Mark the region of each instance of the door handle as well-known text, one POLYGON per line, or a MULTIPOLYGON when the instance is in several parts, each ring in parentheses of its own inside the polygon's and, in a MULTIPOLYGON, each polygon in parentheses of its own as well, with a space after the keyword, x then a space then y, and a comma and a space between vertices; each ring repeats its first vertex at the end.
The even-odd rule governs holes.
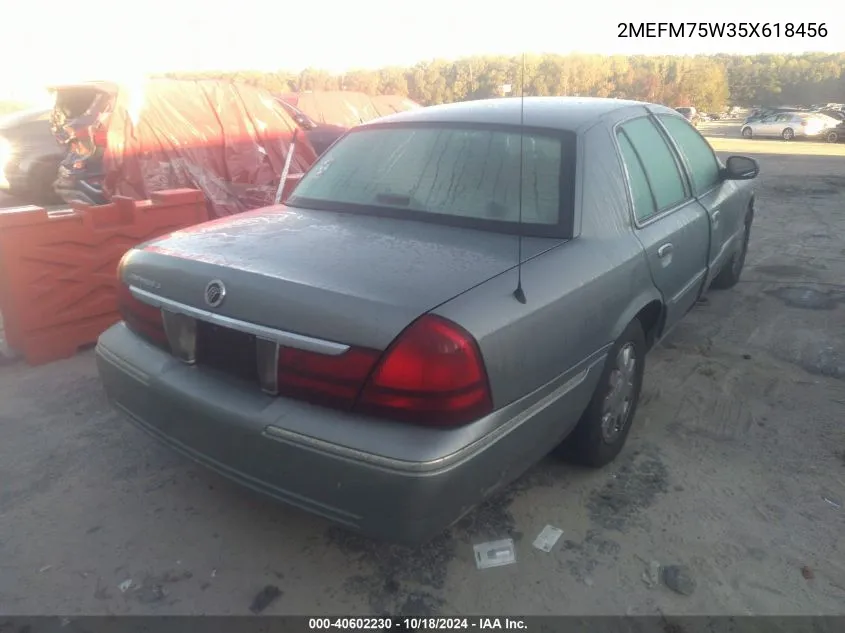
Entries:
POLYGON ((659 247, 657 253, 659 258, 664 258, 669 255, 673 252, 673 246, 670 242, 659 247))
POLYGON ((714 226, 718 225, 720 217, 720 211, 721 210, 717 209, 712 212, 712 221, 714 225, 714 226))

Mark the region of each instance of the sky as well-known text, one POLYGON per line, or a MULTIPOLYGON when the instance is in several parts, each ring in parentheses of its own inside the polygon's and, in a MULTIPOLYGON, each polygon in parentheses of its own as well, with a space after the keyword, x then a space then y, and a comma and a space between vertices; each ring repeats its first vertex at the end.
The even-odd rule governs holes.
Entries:
POLYGON ((411 64, 432 58, 453 59, 471 55, 537 53, 669 54, 845 51, 845 19, 836 4, 810 0, 798 3, 776 0, 761 5, 737 0, 654 0, 649 3, 620 0, 568 3, 557 0, 522 0, 498 3, 490 0, 346 0, 276 2, 269 0, 200 1, 196 0, 85 0, 70 10, 67 0, 0 0, 0 99, 34 100, 49 83, 95 79, 132 80, 145 74, 176 70, 297 70, 310 66, 338 72, 349 69, 411 64), (619 22, 795 22, 825 23, 828 36, 821 38, 618 38, 619 22))

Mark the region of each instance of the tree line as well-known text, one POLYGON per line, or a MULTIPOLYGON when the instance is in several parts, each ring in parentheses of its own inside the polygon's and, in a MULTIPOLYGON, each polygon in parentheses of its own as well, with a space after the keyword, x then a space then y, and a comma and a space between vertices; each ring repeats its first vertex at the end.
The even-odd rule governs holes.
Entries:
MULTIPOLYGON (((524 90, 526 95, 566 95, 626 98, 662 103, 672 106, 693 105, 704 111, 719 111, 729 105, 746 106, 845 102, 845 54, 809 53, 798 55, 765 54, 750 56, 729 55, 697 56, 610 56, 579 54, 575 55, 525 55, 524 90)), ((276 93, 294 92, 302 90, 352 90, 372 94, 400 94, 426 106, 436 104, 520 93, 523 57, 475 56, 452 61, 435 60, 419 63, 411 67, 388 67, 375 70, 353 70, 340 75, 309 67, 298 73, 282 71, 269 73, 255 71, 187 73, 169 73, 165 76, 176 78, 213 78, 234 80, 260 86, 276 93)))

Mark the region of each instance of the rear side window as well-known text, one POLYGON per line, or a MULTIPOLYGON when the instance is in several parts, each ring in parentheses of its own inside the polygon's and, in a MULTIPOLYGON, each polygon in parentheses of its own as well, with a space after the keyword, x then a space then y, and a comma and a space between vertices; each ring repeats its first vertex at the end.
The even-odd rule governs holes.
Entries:
POLYGON ((642 221, 655 214, 656 210, 655 203, 643 166, 636 152, 625 134, 620 133, 618 138, 623 160, 626 166, 633 203, 634 212, 637 219, 642 221))
POLYGON ((386 125, 355 129, 322 156, 298 185, 289 205, 316 209, 365 212, 378 211, 389 215, 434 221, 456 220, 468 225, 499 230, 518 225, 520 196, 522 191, 522 222, 525 228, 538 227, 540 231, 560 226, 562 214, 571 214, 572 197, 570 172, 574 167, 574 134, 569 144, 558 135, 506 129, 386 125), (521 147, 523 180, 520 186, 521 147))
POLYGON ((668 209, 684 201, 687 196, 683 180, 671 149, 664 137, 650 118, 644 117, 627 122, 621 126, 622 133, 626 136, 639 157, 654 196, 658 212, 668 209))
POLYGON ((715 155, 707 141, 684 119, 668 115, 660 115, 659 119, 666 128, 680 150, 687 162, 696 192, 701 194, 717 184, 720 180, 720 167, 715 155))

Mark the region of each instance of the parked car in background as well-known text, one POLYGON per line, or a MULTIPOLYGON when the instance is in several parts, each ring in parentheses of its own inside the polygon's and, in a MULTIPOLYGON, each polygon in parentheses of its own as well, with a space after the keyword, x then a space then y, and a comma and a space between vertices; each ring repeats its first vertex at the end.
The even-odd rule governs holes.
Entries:
POLYGON ((817 111, 818 114, 822 114, 833 118, 839 121, 845 121, 845 111, 840 110, 822 109, 817 111))
POLYGON ((701 120, 700 116, 695 107, 680 107, 675 109, 676 111, 684 116, 692 125, 697 127, 701 120))
POLYGON ((739 283, 754 215, 752 180, 759 173, 755 160, 734 155, 724 164, 686 119, 667 107, 614 99, 531 97, 464 102, 407 111, 353 128, 316 161, 285 204, 203 224, 132 249, 119 266, 121 322, 101 335, 95 355, 109 400, 135 424, 178 451, 244 485, 373 536, 416 545, 431 538, 520 475, 557 446, 568 458, 596 468, 611 462, 623 448, 637 408, 647 351, 675 326, 709 288, 729 288, 739 283))
POLYGON ((13 114, 0 119, 0 190, 5 191, 17 198, 23 203, 50 205, 60 203, 61 199, 54 190, 54 183, 57 179, 59 166, 66 153, 65 147, 57 141, 50 129, 50 109, 36 109, 13 114))
POLYGON ((792 106, 784 106, 782 107, 769 107, 756 109, 744 120, 744 124, 756 122, 774 115, 799 112, 809 112, 809 109, 792 106))
POLYGON ((765 137, 780 137, 787 141, 796 138, 823 138, 828 130, 837 126, 838 122, 834 119, 824 115, 800 112, 771 114, 759 120, 743 124, 741 131, 741 135, 746 138, 765 137))
POLYGON ((825 140, 830 143, 845 142, 845 120, 841 120, 836 127, 826 129, 824 134, 825 140))

